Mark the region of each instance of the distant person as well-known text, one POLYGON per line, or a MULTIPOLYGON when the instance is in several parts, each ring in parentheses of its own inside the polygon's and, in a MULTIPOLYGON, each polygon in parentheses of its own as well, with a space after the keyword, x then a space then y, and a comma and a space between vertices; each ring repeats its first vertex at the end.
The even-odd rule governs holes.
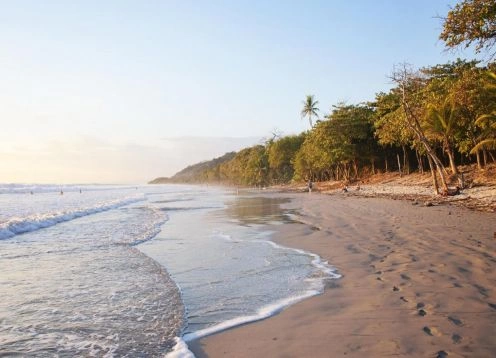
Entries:
POLYGON ((79 190, 80 194, 82 193, 82 189, 79 190))
POLYGON ((310 178, 308 181, 307 187, 308 185, 308 192, 310 193, 312 192, 313 184, 310 178))
POLYGON ((33 191, 30 191, 30 194, 33 195, 34 194, 33 191))
POLYGON ((348 192, 348 188, 347 185, 344 185, 342 189, 342 190, 344 193, 348 192))
POLYGON ((60 195, 63 195, 64 194, 62 190, 60 191, 60 195))

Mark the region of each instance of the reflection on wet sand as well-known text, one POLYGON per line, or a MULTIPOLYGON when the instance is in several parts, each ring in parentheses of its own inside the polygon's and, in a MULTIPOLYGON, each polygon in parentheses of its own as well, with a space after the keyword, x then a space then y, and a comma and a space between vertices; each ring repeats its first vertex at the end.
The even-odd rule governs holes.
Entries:
POLYGON ((276 222, 293 222, 287 215, 287 212, 281 208, 281 204, 288 203, 290 199, 282 198, 259 197, 243 196, 236 196, 232 201, 228 202, 228 207, 225 209, 228 215, 237 220, 243 225, 266 224, 276 222))

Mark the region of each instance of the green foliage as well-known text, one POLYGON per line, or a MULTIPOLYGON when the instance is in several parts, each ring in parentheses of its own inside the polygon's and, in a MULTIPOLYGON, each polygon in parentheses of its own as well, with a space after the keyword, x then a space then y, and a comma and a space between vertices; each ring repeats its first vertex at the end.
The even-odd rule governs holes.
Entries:
POLYGON ((318 122, 306 138, 294 161, 296 179, 318 179, 318 180, 343 177, 347 180, 350 176, 350 169, 354 167, 357 176, 357 166, 359 159, 371 155, 369 139, 373 138, 372 129, 372 123, 373 109, 367 106, 338 104, 330 115, 326 116, 327 120, 318 122))
MULTIPOLYGON (((375 171, 375 159, 380 158, 385 160, 383 169, 388 170, 388 161, 392 156, 396 164, 398 154, 402 153, 404 166, 408 165, 408 156, 415 150, 419 167, 423 167, 422 156, 428 155, 442 178, 445 172, 444 163, 449 160, 453 173, 457 173, 455 159, 463 156, 470 160, 475 160, 469 156, 475 154, 479 164, 479 152, 496 151, 496 63, 489 63, 484 67, 477 61, 458 60, 425 68, 415 72, 407 65, 394 73, 392 79, 397 85, 388 91, 376 94, 374 102, 367 104, 348 105, 340 103, 333 107, 331 112, 313 126, 312 117, 318 117, 318 104, 313 95, 306 96, 301 113, 302 118, 308 118, 311 129, 305 133, 278 138, 274 137, 263 145, 257 145, 208 161, 189 166, 171 178, 158 178, 152 182, 211 182, 253 186, 286 183, 292 180, 347 180, 359 177, 368 167, 375 171)), ((476 45, 476 52, 492 48, 496 40, 496 0, 463 0, 448 13, 441 37, 449 47, 476 45)))
POLYGON ((493 0, 465 0, 455 5, 456 6, 448 12, 448 16, 444 19, 443 30, 439 37, 445 42, 447 47, 451 48, 463 45, 467 48, 474 43, 476 52, 479 52, 484 49, 490 50, 494 46, 496 39, 496 2, 493 0))
POLYGON ((306 135, 304 134, 283 137, 269 145, 268 150, 268 162, 271 173, 270 173, 274 183, 287 183, 292 179, 294 174, 293 163, 297 153, 302 145, 306 135))
POLYGON ((480 129, 481 133, 475 146, 472 148, 471 153, 474 154, 482 150, 496 150, 496 73, 490 71, 484 72, 483 83, 483 91, 486 97, 485 98, 489 105, 485 107, 486 112, 478 117, 475 122, 475 126, 480 129))
POLYGON ((373 122, 375 129, 375 134, 378 138, 378 142, 382 145, 391 145, 400 147, 408 144, 413 141, 413 132, 405 125, 405 114, 401 107, 400 98, 398 92, 393 90, 388 93, 378 93, 376 96, 376 101, 371 105, 376 109, 373 118, 373 122))

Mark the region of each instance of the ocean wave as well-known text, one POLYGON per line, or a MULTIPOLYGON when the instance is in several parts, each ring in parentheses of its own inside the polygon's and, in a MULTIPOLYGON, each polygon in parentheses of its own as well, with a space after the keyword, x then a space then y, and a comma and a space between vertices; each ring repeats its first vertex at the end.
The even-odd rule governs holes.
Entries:
POLYGON ((166 212, 171 211, 193 211, 197 210, 216 209, 221 209, 224 207, 218 206, 199 206, 195 207, 163 207, 159 209, 166 212))
POLYGON ((176 344, 173 349, 174 350, 166 354, 165 358, 193 358, 195 357, 193 353, 189 350, 187 345, 181 338, 177 337, 176 338, 176 344))
MULTIPOLYGON (((268 231, 258 233, 259 239, 243 240, 238 239, 234 240, 230 235, 220 232, 215 232, 214 236, 218 237, 230 242, 244 242, 259 243, 270 246, 276 249, 291 251, 307 256, 311 259, 311 264, 316 270, 305 281, 309 283, 308 289, 298 294, 279 299, 273 302, 259 308, 254 314, 235 317, 206 328, 184 334, 182 339, 186 342, 205 337, 228 329, 248 323, 265 319, 275 315, 282 311, 286 308, 299 302, 314 296, 321 294, 324 290, 326 280, 343 277, 338 273, 337 269, 324 260, 318 255, 304 250, 283 246, 269 239, 273 232, 268 231)), ((279 270, 281 267, 277 267, 269 270, 279 270)), ((258 275, 263 271, 257 270, 258 275)))
POLYGON ((133 203, 146 200, 143 196, 133 197, 101 203, 99 203, 91 207, 81 208, 70 210, 53 212, 40 215, 32 215, 21 218, 16 217, 0 223, 0 239, 7 239, 20 234, 37 230, 55 225, 59 223, 72 220, 81 217, 121 207, 133 203))
POLYGON ((13 184, 15 183, 10 184, 0 183, 0 194, 13 194, 46 193, 57 193, 61 191, 66 192, 79 192, 80 190, 87 191, 109 191, 118 189, 121 190, 136 190, 137 186, 120 186, 100 184, 13 184))
POLYGON ((181 338, 186 342, 205 337, 234 327, 268 318, 280 312, 287 307, 311 297, 320 294, 321 292, 317 290, 310 290, 300 295, 285 298, 261 308, 253 315, 242 316, 227 320, 218 324, 201 330, 186 334, 181 338))
POLYGON ((154 208, 147 208, 151 210, 153 219, 148 225, 144 227, 144 229, 142 233, 138 235, 133 237, 133 241, 128 244, 137 245, 143 243, 152 239, 161 232, 161 227, 165 222, 169 220, 169 217, 158 209, 154 208))

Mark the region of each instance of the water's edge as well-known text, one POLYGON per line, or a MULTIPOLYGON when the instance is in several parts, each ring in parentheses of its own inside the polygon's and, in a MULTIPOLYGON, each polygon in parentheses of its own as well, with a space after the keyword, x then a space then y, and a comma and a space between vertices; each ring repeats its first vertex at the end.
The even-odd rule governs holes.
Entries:
MULTIPOLYGON (((244 325, 267 319, 276 315, 291 306, 309 298, 322 294, 325 289, 327 281, 331 279, 338 279, 342 277, 338 270, 318 255, 301 249, 285 246, 272 240, 277 232, 273 225, 266 224, 265 228, 270 228, 275 231, 259 230, 268 234, 266 239, 257 240, 262 245, 270 245, 278 249, 285 250, 290 250, 311 257, 313 266, 325 274, 324 276, 315 278, 308 278, 312 283, 312 288, 305 293, 297 296, 290 296, 261 307, 257 310, 256 314, 236 317, 207 328, 185 334, 176 338, 176 345, 173 350, 166 355, 167 358, 192 358, 196 356, 189 350, 188 345, 212 335, 244 325)), ((280 204, 280 208, 284 215, 291 218, 299 216, 293 212, 290 214, 290 210, 283 208, 280 204)), ((293 224, 305 225, 312 229, 312 226, 301 221, 291 219, 293 224)), ((281 195, 280 198, 292 201, 293 198, 281 195)), ((181 287, 176 283, 180 293, 181 287)), ((282 222, 282 226, 290 224, 282 222)), ((185 304, 185 312, 189 311, 185 304)), ((187 317, 185 317, 185 326, 187 323, 187 317)))

